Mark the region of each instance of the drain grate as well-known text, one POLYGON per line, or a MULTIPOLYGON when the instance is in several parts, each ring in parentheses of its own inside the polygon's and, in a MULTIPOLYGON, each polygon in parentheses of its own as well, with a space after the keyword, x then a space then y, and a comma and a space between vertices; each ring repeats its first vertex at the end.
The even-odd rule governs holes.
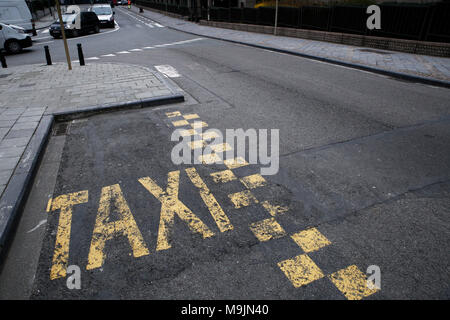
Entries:
POLYGON ((60 123, 56 124, 53 130, 53 136, 60 136, 67 135, 69 128, 69 122, 63 122, 65 123, 60 123))
POLYGON ((386 52, 373 49, 359 49, 360 52, 362 52, 375 53, 385 55, 390 54, 390 52, 386 52))

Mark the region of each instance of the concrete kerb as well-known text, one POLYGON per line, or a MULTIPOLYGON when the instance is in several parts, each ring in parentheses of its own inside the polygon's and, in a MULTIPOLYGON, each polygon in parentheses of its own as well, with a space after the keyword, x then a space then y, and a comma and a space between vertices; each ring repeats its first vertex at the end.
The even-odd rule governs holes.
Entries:
MULTIPOLYGON (((305 58, 329 63, 362 70, 384 75, 397 79, 437 86, 446 88, 450 88, 450 82, 448 81, 429 78, 417 76, 399 72, 391 71, 359 64, 341 61, 323 57, 315 56, 303 53, 282 49, 260 45, 239 41, 216 37, 183 30, 183 29, 171 26, 166 26, 171 29, 189 34, 213 39, 262 49, 293 55, 305 58)), ((163 23, 156 19, 152 18, 159 23, 163 23)), ((137 13, 142 16, 144 16, 143 14, 137 13)), ((153 10, 146 8, 151 11, 153 10)))
POLYGON ((38 166, 43 154, 51 133, 55 124, 69 120, 89 117, 96 114, 126 110, 152 107, 175 103, 184 102, 184 97, 181 93, 172 95, 162 96, 116 104, 108 104, 84 108, 79 110, 56 113, 44 116, 41 120, 32 138, 26 148, 24 153, 0 199, 0 269, 5 256, 12 239, 12 234, 19 220, 21 211, 25 204, 33 182, 38 166))

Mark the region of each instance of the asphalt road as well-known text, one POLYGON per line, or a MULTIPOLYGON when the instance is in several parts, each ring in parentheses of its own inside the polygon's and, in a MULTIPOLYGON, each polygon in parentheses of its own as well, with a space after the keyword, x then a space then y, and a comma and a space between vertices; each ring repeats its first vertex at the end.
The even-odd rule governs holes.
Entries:
MULTIPOLYGON (((185 91, 187 101, 182 104, 151 109, 100 115, 69 123, 67 133, 51 140, 1 276, 0 297, 41 299, 56 298, 240 299, 344 299, 349 298, 382 299, 449 299, 450 259, 448 248, 450 236, 450 90, 395 80, 382 76, 268 51, 197 37, 156 25, 116 7, 116 19, 120 29, 69 41, 74 61, 76 43, 82 43, 88 63, 110 61, 143 65, 165 71, 171 80, 185 91), (202 165, 174 165, 171 160, 171 152, 176 143, 169 139, 177 125, 186 129, 196 118, 223 132, 227 129, 279 129, 280 167, 278 174, 260 177, 260 163, 230 169, 224 164, 202 165), (64 265, 78 265, 81 270, 81 290, 68 290, 64 265), (364 279, 368 266, 378 266, 381 273, 381 290, 367 289, 364 279), (70 214, 61 218, 61 207, 73 209, 70 214), (47 214, 48 197, 54 197, 47 214), (71 244, 63 241, 68 234, 71 244)), ((7 57, 9 65, 44 62, 42 43, 20 55, 7 57)), ((65 61, 61 40, 49 43, 54 61, 65 61)))

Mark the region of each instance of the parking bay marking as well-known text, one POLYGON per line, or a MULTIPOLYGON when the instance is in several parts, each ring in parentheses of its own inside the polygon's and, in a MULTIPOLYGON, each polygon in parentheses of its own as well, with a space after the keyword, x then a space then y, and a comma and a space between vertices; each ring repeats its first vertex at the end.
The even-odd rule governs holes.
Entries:
MULTIPOLYGON (((106 242, 116 237, 127 237, 134 257, 139 257, 151 254, 138 227, 119 185, 115 184, 110 186, 102 187, 96 220, 92 236, 86 269, 90 270, 99 268, 103 265, 106 258, 105 251, 106 242), (109 217, 114 207, 120 219, 111 222, 109 217)), ((200 234, 204 238, 214 237, 214 232, 193 212, 177 197, 180 183, 180 170, 168 172, 167 186, 165 191, 160 187, 149 176, 137 180, 161 203, 159 228, 157 238, 156 251, 171 249, 171 235, 173 231, 175 214, 188 226, 191 232, 200 234)), ((88 202, 88 190, 62 195, 48 201, 47 212, 60 210, 55 247, 50 275, 51 280, 66 276, 66 269, 68 265, 72 216, 74 206, 88 202)), ((185 170, 192 183, 198 189, 202 199, 221 232, 232 230, 233 226, 221 207, 194 167, 185 170)))

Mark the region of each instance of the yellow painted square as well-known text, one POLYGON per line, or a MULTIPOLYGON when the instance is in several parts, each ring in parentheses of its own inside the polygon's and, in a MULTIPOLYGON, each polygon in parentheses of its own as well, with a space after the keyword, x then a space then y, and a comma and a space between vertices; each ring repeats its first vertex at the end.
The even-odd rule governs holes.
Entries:
POLYGON ((242 157, 236 157, 238 158, 224 160, 224 164, 230 169, 233 169, 241 167, 248 165, 248 161, 247 163, 242 157))
POLYGON ((350 266, 340 270, 328 276, 328 277, 339 290, 345 295, 347 299, 352 300, 359 300, 375 293, 379 290, 375 288, 371 289, 367 285, 366 275, 358 269, 358 267, 354 265, 350 266))
POLYGON ((181 136, 190 136, 195 135, 197 134, 195 130, 193 129, 185 129, 180 131, 181 136))
POLYGON ((238 193, 229 194, 228 196, 234 205, 236 209, 248 206, 252 204, 253 203, 258 203, 258 201, 254 196, 249 190, 244 190, 246 191, 236 192, 238 193))
POLYGON ((183 115, 183 118, 186 120, 196 119, 199 118, 198 114, 185 114, 187 115, 183 115))
POLYGON ((193 149, 202 148, 205 144, 206 143, 202 140, 194 140, 189 143, 190 148, 193 149))
POLYGON ((177 127, 180 126, 188 125, 189 123, 188 121, 184 120, 179 120, 177 121, 172 121, 172 124, 177 127))
POLYGON ((215 172, 210 174, 213 179, 215 183, 224 183, 235 180, 237 179, 233 172, 230 170, 222 170, 224 171, 215 172))
POLYGON ((267 219, 250 224, 250 230, 252 231, 259 241, 264 242, 273 239, 280 238, 286 235, 285 231, 279 223, 273 218, 267 219))
POLYGON ((209 131, 205 132, 200 135, 203 140, 209 140, 215 138, 216 138, 220 135, 217 132, 213 131, 209 131))
POLYGON ((196 121, 192 123, 191 122, 191 127, 194 129, 200 129, 198 128, 208 127, 208 124, 206 122, 202 121, 196 121))
POLYGON ((273 216, 278 216, 276 215, 282 214, 288 211, 289 208, 287 206, 275 205, 270 204, 270 202, 269 201, 265 201, 261 203, 264 208, 273 216))
POLYGON ((219 153, 224 152, 230 150, 231 150, 231 146, 227 143, 223 143, 223 144, 210 145, 210 147, 214 152, 219 153))
POLYGON ((293 286, 297 288, 310 283, 316 280, 321 279, 324 275, 320 268, 314 263, 310 257, 304 254, 292 258, 278 263, 279 268, 281 269, 293 285, 293 286))
POLYGON ((207 154, 200 156, 199 157, 199 161, 203 163, 203 164, 207 164, 220 163, 222 160, 217 154, 213 153, 209 154, 207 154))
POLYGON ((294 234, 290 237, 303 249, 303 251, 307 253, 315 251, 321 248, 331 244, 332 243, 315 228, 311 228, 294 234))
POLYGON ((170 118, 172 117, 181 116, 181 113, 179 111, 176 111, 172 112, 166 112, 166 116, 170 118))
POLYGON ((251 189, 263 186, 266 184, 266 180, 259 174, 255 174, 253 175, 247 176, 240 179, 243 184, 249 189, 251 189))

